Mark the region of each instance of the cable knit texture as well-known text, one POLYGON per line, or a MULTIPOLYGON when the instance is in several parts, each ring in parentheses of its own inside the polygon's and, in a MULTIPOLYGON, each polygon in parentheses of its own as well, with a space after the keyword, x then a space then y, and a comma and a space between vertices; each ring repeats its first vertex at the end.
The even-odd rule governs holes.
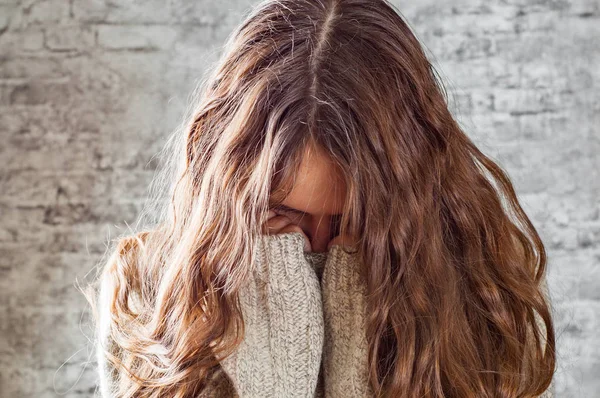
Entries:
MULTIPOLYGON (((240 291, 240 302, 245 324, 244 340, 233 354, 224 359, 209 379, 206 388, 197 398, 263 398, 304 397, 311 398, 374 397, 368 381, 368 349, 366 337, 366 302, 364 281, 360 275, 359 255, 346 252, 341 246, 335 245, 328 252, 320 253, 303 252, 304 238, 299 231, 281 234, 266 235, 257 241, 256 256, 249 281, 240 291)), ((102 398, 114 398, 115 376, 99 346, 97 352, 100 380, 100 393, 102 398)), ((108 300, 100 291, 99 342, 114 355, 118 355, 118 347, 110 340, 107 328, 108 300)), ((553 398, 553 384, 540 398, 553 398)))
POLYGON ((240 293, 241 306, 246 327, 244 339, 236 352, 220 362, 233 381, 240 397, 245 398, 272 397, 293 397, 314 398, 320 369, 324 337, 323 315, 320 284, 315 272, 303 254, 302 235, 286 233, 266 236, 258 242, 269 247, 260 246, 257 251, 258 259, 255 263, 250 281, 240 293))
POLYGON ((323 272, 322 280, 323 306, 325 325, 325 351, 323 361, 326 397, 374 397, 368 381, 368 348, 366 336, 366 319, 367 315, 365 283, 360 274, 360 262, 358 254, 349 253, 341 246, 333 246, 330 250, 323 272))

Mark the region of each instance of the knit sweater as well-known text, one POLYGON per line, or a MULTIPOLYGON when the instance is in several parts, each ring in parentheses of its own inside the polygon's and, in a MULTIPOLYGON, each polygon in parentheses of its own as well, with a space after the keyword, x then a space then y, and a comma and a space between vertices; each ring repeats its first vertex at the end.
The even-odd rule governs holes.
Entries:
POLYGON ((302 234, 294 232, 268 236, 257 250, 259 256, 250 282, 240 294, 243 315, 247 329, 244 341, 235 353, 220 363, 234 384, 240 398, 277 397, 373 397, 368 381, 366 329, 366 302, 364 292, 364 283, 360 282, 358 256, 347 252, 340 246, 334 246, 326 253, 304 253, 302 234))
MULTIPOLYGON (((304 237, 298 232, 263 236, 254 248, 257 254, 249 281, 240 291, 240 303, 245 325, 244 339, 233 354, 221 361, 220 365, 209 378, 207 387, 197 398, 229 398, 300 397, 307 398, 374 397, 368 382, 365 285, 360 276, 358 255, 347 252, 336 244, 328 252, 320 253, 303 252, 304 237)), ((112 374, 101 347, 97 352, 100 377, 101 398, 117 398, 111 392, 115 388, 112 374)), ((108 339, 101 315, 99 340, 114 353, 118 349, 108 339)), ((540 397, 552 398, 553 387, 540 397)))

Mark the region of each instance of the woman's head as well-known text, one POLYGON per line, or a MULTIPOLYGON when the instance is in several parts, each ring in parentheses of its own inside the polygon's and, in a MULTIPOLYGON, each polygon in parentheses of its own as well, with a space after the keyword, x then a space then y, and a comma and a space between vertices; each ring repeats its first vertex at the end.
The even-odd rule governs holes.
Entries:
MULTIPOLYGON (((381 241, 390 229, 390 211, 399 213, 398 205, 416 183, 424 186, 433 182, 445 166, 440 155, 451 140, 468 140, 463 136, 450 137, 449 130, 458 129, 448 110, 433 69, 408 27, 391 7, 383 1, 268 1, 260 4, 230 37, 221 60, 207 82, 202 102, 189 130, 186 143, 188 174, 198 185, 194 198, 204 192, 214 198, 236 198, 227 204, 247 203, 243 212, 236 212, 233 217, 246 217, 230 224, 250 229, 260 224, 258 220, 267 208, 290 199, 303 189, 293 185, 305 164, 305 154, 310 151, 322 155, 346 192, 337 194, 346 211, 338 214, 338 225, 352 230, 360 236, 365 227, 376 228, 372 231, 381 241), (211 178, 220 178, 221 183, 215 183, 211 178)), ((327 232, 317 210, 315 233, 327 232)), ((198 215, 207 221, 212 215, 203 211, 198 215)), ((312 205, 319 205, 323 198, 313 198, 312 205)), ((212 206, 213 211, 224 211, 222 206, 212 206)), ((256 229, 244 235, 256 236, 256 229)))
MULTIPOLYGON (((554 337, 549 306, 540 290, 546 259, 541 240, 519 204, 507 175, 491 160, 480 152, 461 130, 448 109, 446 94, 421 46, 398 12, 384 0, 282 0, 261 2, 230 37, 221 59, 201 89, 199 101, 183 133, 174 136, 168 149, 174 155, 171 198, 155 225, 139 239, 122 238, 107 270, 115 275, 113 307, 127 313, 125 292, 142 291, 141 314, 126 333, 115 327, 114 335, 138 348, 137 355, 160 365, 154 368, 138 360, 131 360, 141 378, 163 382, 162 393, 172 393, 182 386, 196 387, 207 370, 217 364, 216 358, 231 352, 241 337, 243 325, 236 299, 254 255, 252 249, 268 210, 284 205, 307 213, 298 222, 313 241, 315 251, 322 251, 335 232, 347 232, 360 237, 359 249, 367 272, 370 312, 368 331, 372 384, 385 396, 514 396, 543 391, 550 381, 554 367, 554 337), (535 325, 536 312, 542 318, 548 334, 542 336, 535 325), (143 343, 150 341, 165 354, 159 357, 143 343), (528 342, 548 339, 548 351, 528 342), (521 367, 524 360, 534 365, 521 367)), ((152 389, 138 388, 136 396, 151 396, 152 389)))
POLYGON ((297 172, 294 176, 291 190, 271 192, 269 207, 277 214, 283 215, 290 219, 292 223, 298 225, 308 237, 313 252, 323 252, 327 250, 328 244, 339 232, 339 221, 344 210, 346 191, 345 182, 341 171, 324 150, 314 144, 309 144, 301 159, 297 172))

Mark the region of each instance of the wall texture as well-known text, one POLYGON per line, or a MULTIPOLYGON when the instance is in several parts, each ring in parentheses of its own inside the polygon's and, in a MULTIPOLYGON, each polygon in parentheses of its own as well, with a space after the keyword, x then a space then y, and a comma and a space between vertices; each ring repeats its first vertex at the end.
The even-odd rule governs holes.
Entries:
MULTIPOLYGON (((86 301, 77 288, 104 252, 107 240, 135 220, 155 167, 152 157, 162 146, 167 134, 179 124, 190 93, 203 71, 219 54, 223 42, 253 0, 208 1, 0 0, 0 373, 0 397, 91 397, 95 389, 96 373, 86 301)), ((452 107, 459 121, 480 146, 509 172, 524 206, 548 246, 549 278, 559 342, 559 369, 556 375, 557 397, 600 397, 600 157, 600 0, 445 0, 395 1, 436 64, 452 96, 452 107)))

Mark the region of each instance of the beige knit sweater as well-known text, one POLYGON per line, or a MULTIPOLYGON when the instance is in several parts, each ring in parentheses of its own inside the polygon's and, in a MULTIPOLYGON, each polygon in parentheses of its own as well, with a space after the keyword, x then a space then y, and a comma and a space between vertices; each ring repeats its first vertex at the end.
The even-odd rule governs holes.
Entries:
MULTIPOLYGON (((257 244, 258 258, 254 265, 249 283, 239 293, 246 329, 244 340, 234 354, 222 361, 221 366, 211 377, 207 388, 197 398, 280 398, 297 398, 374 397, 368 381, 367 359, 368 351, 365 332, 366 306, 364 282, 360 279, 358 255, 347 253, 341 246, 334 246, 326 253, 303 252, 304 238, 300 232, 264 236, 257 244)), ((102 398, 117 398, 111 392, 114 388, 113 378, 101 348, 97 352, 100 377, 100 392, 102 398)), ((117 349, 109 340, 101 318, 99 340, 110 349, 117 349)), ((549 389, 542 397, 551 398, 553 393, 549 389)))
POLYGON ((347 253, 341 246, 334 246, 326 253, 304 253, 302 235, 294 232, 268 236, 264 243, 267 247, 258 248, 259 258, 250 284, 240 294, 242 309, 247 328, 245 339, 236 353, 222 361, 222 367, 233 382, 239 398, 274 397, 373 397, 368 381, 366 329, 366 301, 358 270, 359 263, 357 255, 347 253))

